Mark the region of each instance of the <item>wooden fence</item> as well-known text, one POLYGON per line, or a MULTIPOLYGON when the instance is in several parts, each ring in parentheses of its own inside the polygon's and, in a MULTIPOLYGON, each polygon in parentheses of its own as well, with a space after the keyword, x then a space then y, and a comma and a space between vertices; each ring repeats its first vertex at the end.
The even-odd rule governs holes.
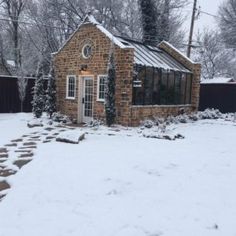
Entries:
MULTIPOLYGON (((17 84, 17 77, 0 76, 0 113, 11 113, 20 112, 21 108, 20 107, 20 103, 17 84)), ((23 106, 23 111, 26 112, 30 112, 32 111, 32 107, 31 102, 33 97, 32 94, 32 90, 34 86, 35 82, 35 78, 29 78, 26 90, 26 95, 25 100, 23 106)), ((45 80, 45 88, 46 86, 47 82, 45 80)))
POLYGON ((224 113, 229 112, 236 112, 236 83, 225 83, 223 84, 201 84, 200 93, 200 99, 199 110, 201 111, 206 109, 207 108, 212 108, 219 109, 220 111, 224 113))

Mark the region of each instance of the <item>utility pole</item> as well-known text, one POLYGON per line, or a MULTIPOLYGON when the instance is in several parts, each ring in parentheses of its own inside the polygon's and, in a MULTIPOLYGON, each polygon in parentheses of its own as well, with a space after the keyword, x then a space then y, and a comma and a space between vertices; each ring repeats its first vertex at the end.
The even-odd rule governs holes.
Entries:
POLYGON ((192 17, 191 22, 190 30, 189 39, 187 51, 187 57, 191 58, 190 57, 192 45, 192 41, 193 33, 195 18, 195 14, 197 10, 197 8, 196 10, 197 0, 194 0, 193 7, 192 17))

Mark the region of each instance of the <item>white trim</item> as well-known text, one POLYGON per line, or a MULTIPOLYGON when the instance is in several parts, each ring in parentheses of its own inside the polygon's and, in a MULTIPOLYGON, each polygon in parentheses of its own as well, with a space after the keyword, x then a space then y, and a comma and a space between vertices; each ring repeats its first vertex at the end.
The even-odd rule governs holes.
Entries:
POLYGON ((66 86, 66 99, 73 100, 75 100, 76 96, 76 75, 67 75, 66 86), (75 79, 74 93, 74 97, 72 97, 68 96, 68 86, 69 78, 72 77, 75 79))
MULTIPOLYGON (((100 90, 99 92, 100 84, 100 78, 102 77, 106 77, 109 75, 105 74, 101 74, 97 76, 97 101, 100 102, 105 102, 105 98, 103 99, 99 98, 99 94, 100 90)), ((105 94, 105 91, 104 92, 105 94)))
POLYGON ((82 48, 82 55, 84 59, 89 59, 92 55, 92 45, 88 43, 86 43, 82 48), (91 54, 87 57, 86 55, 85 57, 84 51, 85 47, 88 47, 86 46, 90 46, 91 50, 91 54))
POLYGON ((92 112, 92 118, 93 120, 94 108, 94 75, 79 75, 78 80, 78 122, 84 122, 83 118, 84 106, 82 102, 82 99, 84 95, 84 78, 86 77, 90 77, 93 81, 93 95, 92 112))

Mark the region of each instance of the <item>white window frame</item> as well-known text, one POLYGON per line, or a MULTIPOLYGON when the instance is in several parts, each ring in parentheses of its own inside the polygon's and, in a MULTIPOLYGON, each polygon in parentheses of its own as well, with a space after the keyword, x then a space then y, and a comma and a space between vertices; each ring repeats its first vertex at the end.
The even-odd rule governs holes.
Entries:
MULTIPOLYGON (((99 92, 100 86, 100 79, 101 77, 105 77, 109 76, 106 74, 102 74, 104 75, 98 75, 97 78, 97 101, 102 102, 106 101, 105 100, 105 98, 101 99, 103 98, 99 98, 99 96, 100 90, 99 92)), ((105 95, 105 87, 104 89, 104 97, 105 95)))
POLYGON ((76 76, 74 75, 67 75, 66 86, 66 99, 74 100, 76 97, 76 76), (74 90, 74 96, 73 97, 69 96, 69 90, 68 92, 69 84, 69 78, 70 78, 73 77, 75 81, 74 90))

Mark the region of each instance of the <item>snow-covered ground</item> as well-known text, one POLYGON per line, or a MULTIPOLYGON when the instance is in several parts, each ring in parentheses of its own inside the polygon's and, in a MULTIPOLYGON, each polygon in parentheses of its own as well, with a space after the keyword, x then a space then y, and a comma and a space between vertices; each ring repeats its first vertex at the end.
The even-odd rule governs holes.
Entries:
MULTIPOLYGON (((193 123, 181 124, 174 126, 175 132, 182 134, 186 138, 173 141, 145 138, 138 134, 136 129, 111 131, 103 128, 97 130, 89 129, 85 139, 78 144, 70 144, 55 142, 39 144, 34 159, 15 175, 10 178, 11 188, 7 196, 0 204, 0 236, 146 236, 209 236, 213 235, 230 236, 236 236, 236 144, 236 123, 220 120, 204 120, 193 123)), ((32 130, 26 127, 27 115, 17 114, 18 122, 9 115, 0 115, 0 145, 8 141, 32 130)))

